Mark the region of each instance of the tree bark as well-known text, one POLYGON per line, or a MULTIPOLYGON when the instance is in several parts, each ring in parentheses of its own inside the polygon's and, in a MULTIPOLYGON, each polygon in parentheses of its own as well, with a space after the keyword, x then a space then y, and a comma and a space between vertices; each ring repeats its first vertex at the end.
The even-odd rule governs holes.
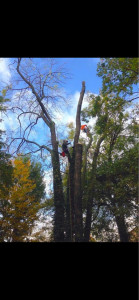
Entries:
POLYGON ((65 241, 67 242, 71 242, 71 227, 70 212, 70 208, 69 193, 69 175, 68 173, 67 186, 66 201, 66 218, 65 223, 66 237, 65 241))
POLYGON ((54 204, 55 208, 54 221, 54 241, 57 242, 63 242, 64 240, 64 199, 62 181, 60 169, 60 166, 58 150, 58 142, 56 141, 55 124, 54 122, 53 122, 50 128, 51 132, 51 138, 53 151, 52 152, 52 159, 53 173, 53 177, 54 197, 54 204))
POLYGON ((123 215, 117 215, 119 216, 115 216, 116 221, 117 225, 120 238, 120 242, 129 242, 129 234, 128 234, 126 225, 125 220, 123 215))
POLYGON ((75 147, 78 142, 80 133, 80 129, 81 125, 80 120, 81 108, 85 92, 85 81, 83 81, 82 84, 82 88, 80 93, 80 97, 78 103, 76 117, 76 127, 74 141, 74 145, 75 147))
MULTIPOLYGON (((77 211, 75 213, 75 205, 74 201, 75 201, 74 197, 76 192, 75 189, 76 182, 75 179, 74 175, 77 173, 78 166, 77 164, 75 165, 76 158, 74 157, 78 157, 78 145, 76 148, 76 146, 78 143, 80 133, 80 129, 81 125, 80 120, 81 108, 85 92, 85 81, 83 81, 82 84, 82 88, 81 90, 77 108, 76 119, 76 125, 74 141, 74 146, 72 156, 69 162, 70 162, 69 173, 69 192, 70 210, 71 228, 71 241, 73 241, 73 237, 75 233, 75 218, 77 223, 78 216, 75 217, 75 215, 77 211)), ((80 213, 79 214, 80 216, 80 213)))
POLYGON ((86 145, 84 144, 83 162, 82 163, 83 167, 82 165, 82 179, 81 177, 82 185, 82 199, 84 199, 84 202, 86 197, 87 191, 87 187, 88 189, 87 184, 87 157, 88 151, 90 147, 93 140, 93 138, 91 134, 90 136, 90 140, 88 144, 89 145, 86 145))
POLYGON ((101 136, 97 143, 96 149, 95 149, 93 157, 91 180, 91 185, 89 189, 88 201, 87 206, 86 220, 84 234, 84 240, 85 242, 89 242, 91 227, 92 209, 93 201, 95 190, 96 174, 97 160, 99 153, 100 146, 103 140, 104 140, 104 136, 101 136))
MULTIPOLYGON (((108 192, 111 203, 113 207, 112 211, 114 216, 115 216, 115 218, 118 229, 120 240, 120 242, 129 242, 129 235, 127 231, 126 225, 124 217, 125 216, 121 214, 117 215, 114 212, 115 204, 115 200, 114 202, 112 196, 111 198, 111 193, 109 190, 108 192)), ((109 150, 108 161, 111 162, 112 162, 111 154, 117 138, 121 130, 120 128, 116 131, 118 132, 114 132, 113 136, 111 136, 110 146, 109 150)), ((109 182, 111 182, 110 176, 107 176, 108 183, 109 182)), ((120 207, 119 208, 120 210, 120 207)))
POLYGON ((82 158, 82 146, 81 144, 77 144, 76 147, 75 164, 75 170, 74 179, 75 185, 74 194, 75 212, 75 242, 82 242, 83 238, 83 229, 82 212, 82 204, 81 179, 82 158))
POLYGON ((73 148, 73 151, 70 164, 69 169, 69 197, 70 213, 70 221, 71 231, 70 229, 71 235, 71 241, 73 241, 73 236, 75 233, 75 216, 74 199, 74 179, 75 163, 75 151, 73 148))

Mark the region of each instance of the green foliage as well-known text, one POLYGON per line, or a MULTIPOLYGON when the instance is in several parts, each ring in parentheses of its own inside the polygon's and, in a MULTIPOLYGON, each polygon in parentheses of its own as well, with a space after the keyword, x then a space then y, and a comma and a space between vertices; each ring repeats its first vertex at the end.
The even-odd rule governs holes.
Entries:
POLYGON ((74 127, 73 122, 69 123, 67 125, 68 129, 69 127, 68 135, 67 139, 70 141, 73 141, 75 132, 75 128, 74 127))
MULTIPOLYGON (((92 234, 95 235, 98 240, 116 241, 118 238, 118 233, 116 233, 114 228, 115 224, 115 218, 117 215, 124 216, 126 219, 131 217, 135 227, 137 216, 137 203, 138 185, 137 181, 138 173, 138 146, 137 141, 138 135, 137 112, 137 108, 135 105, 129 115, 126 111, 128 104, 119 95, 119 90, 115 89, 115 93, 109 95, 102 90, 102 93, 98 96, 90 95, 89 106, 82 111, 82 116, 83 120, 88 122, 92 118, 96 117, 96 122, 94 128, 93 142, 90 149, 92 155, 87 157, 93 159, 93 155, 95 151, 98 138, 102 135, 105 136, 97 161, 96 180, 93 186, 95 187, 93 204, 95 209, 92 209, 92 219, 95 219, 92 225, 92 234), (97 217, 96 215, 96 211, 99 210, 97 217)), ((87 184, 83 188, 83 204, 84 212, 87 206, 89 185, 92 189, 91 175, 91 162, 87 167, 87 184)), ((127 221, 129 227, 130 229, 130 221, 127 221)), ((96 171, 92 169, 92 174, 96 171)))
MULTIPOLYGON (((36 199, 36 200, 40 199, 40 201, 44 199, 45 199, 45 194, 46 196, 45 189, 45 184, 43 178, 44 180, 44 171, 43 171, 41 163, 34 160, 31 160, 30 171, 29 179, 34 180, 35 180, 35 182, 36 186, 32 192, 32 194, 36 199)), ((28 161, 29 159, 28 157, 24 157, 24 162, 28 161)))
POLYGON ((98 65, 97 69, 97 73, 99 77, 102 77, 103 81, 103 86, 102 90, 104 94, 108 94, 113 93, 117 96, 121 95, 125 97, 127 94, 132 95, 133 89, 133 85, 136 85, 138 82, 138 65, 139 61, 138 58, 103 58, 105 59, 101 59, 101 61, 98 65))

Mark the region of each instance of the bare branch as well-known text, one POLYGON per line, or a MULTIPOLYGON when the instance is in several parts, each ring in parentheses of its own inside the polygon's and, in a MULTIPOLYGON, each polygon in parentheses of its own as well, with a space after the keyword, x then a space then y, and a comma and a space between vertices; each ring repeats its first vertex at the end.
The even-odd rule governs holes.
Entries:
POLYGON ((33 94, 35 95, 36 99, 38 102, 41 108, 43 113, 45 116, 47 120, 47 124, 50 128, 52 121, 48 113, 45 108, 43 103, 42 103, 40 98, 38 94, 35 90, 34 86, 32 84, 23 74, 23 72, 21 73, 19 69, 20 65, 20 63, 21 59, 18 59, 18 61, 17 68, 16 68, 18 73, 20 76, 26 83, 31 89, 33 94))
POLYGON ((76 145, 78 143, 80 131, 81 124, 80 122, 80 118, 81 108, 82 104, 85 91, 85 81, 83 81, 82 84, 82 89, 80 93, 80 96, 77 108, 76 119, 76 128, 74 140, 74 145, 76 145))
POLYGON ((134 100, 139 98, 139 97, 134 97, 136 98, 133 98, 129 100, 127 100, 127 102, 131 102, 134 101, 134 100))
POLYGON ((45 149, 51 153, 52 151, 50 148, 45 145, 40 145, 37 143, 33 141, 28 140, 24 138, 13 138, 11 142, 12 143, 10 143, 8 148, 10 148, 11 144, 16 140, 21 140, 21 141, 17 149, 14 153, 18 153, 18 152, 25 142, 28 143, 35 145, 40 148, 38 150, 38 151, 44 148, 45 149))

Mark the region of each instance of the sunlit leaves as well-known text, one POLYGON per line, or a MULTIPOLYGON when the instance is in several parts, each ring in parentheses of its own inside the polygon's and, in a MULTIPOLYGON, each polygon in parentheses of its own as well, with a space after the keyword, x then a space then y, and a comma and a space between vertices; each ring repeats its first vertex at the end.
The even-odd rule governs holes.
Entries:
POLYGON ((102 77, 103 81, 103 93, 108 94, 114 92, 116 93, 116 96, 121 95, 125 96, 128 94, 132 94, 133 90, 133 83, 135 86, 138 82, 138 58, 104 58, 102 62, 102 59, 98 65, 97 71, 98 76, 102 77))
POLYGON ((13 160, 13 168, 14 166, 13 175, 13 179, 12 177, 13 184, 9 190, 8 194, 4 199, 7 203, 3 210, 3 219, 1 219, 0 224, 1 226, 1 222, 4 224, 5 230, 4 234, 5 238, 9 239, 12 241, 23 241, 26 236, 27 236, 33 225, 35 220, 37 220, 37 215, 38 211, 41 207, 39 199, 36 201, 35 195, 32 193, 36 187, 35 180, 30 179, 31 163, 28 159, 25 163, 20 157, 13 160))

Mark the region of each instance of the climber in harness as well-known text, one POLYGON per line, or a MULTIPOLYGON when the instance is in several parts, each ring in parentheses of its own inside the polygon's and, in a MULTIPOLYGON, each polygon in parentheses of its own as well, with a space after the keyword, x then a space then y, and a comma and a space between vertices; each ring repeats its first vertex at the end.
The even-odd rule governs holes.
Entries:
POLYGON ((69 153, 69 151, 67 145, 72 144, 66 140, 63 140, 62 148, 63 152, 59 154, 64 157, 65 157, 65 155, 69 153))
POLYGON ((82 131, 86 133, 89 133, 89 129, 88 129, 87 125, 82 125, 81 128, 82 131))

